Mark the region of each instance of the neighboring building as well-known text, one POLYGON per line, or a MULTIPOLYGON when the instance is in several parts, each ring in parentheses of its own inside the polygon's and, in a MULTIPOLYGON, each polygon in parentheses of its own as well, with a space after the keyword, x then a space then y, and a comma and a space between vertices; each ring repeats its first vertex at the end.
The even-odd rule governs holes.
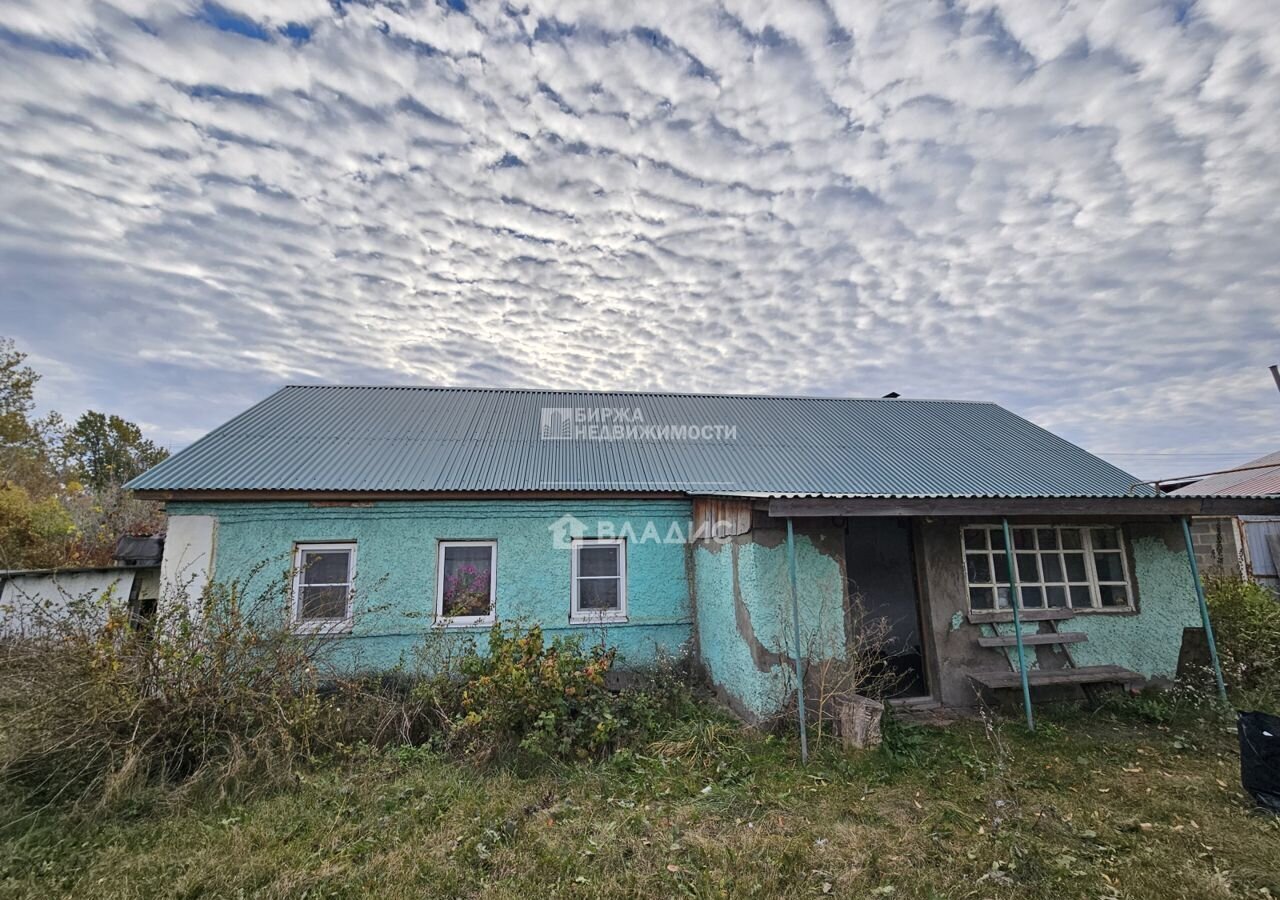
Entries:
POLYGON ((0 636, 24 635, 41 630, 47 625, 66 616, 69 611, 78 606, 89 611, 94 618, 105 618, 108 603, 114 603, 138 616, 145 617, 154 610, 160 594, 160 565, 163 554, 164 534, 144 536, 124 536, 119 539, 113 555, 116 565, 49 569, 0 571, 0 636))
POLYGON ((161 575, 166 593, 194 592, 210 578, 239 582, 251 595, 281 581, 295 628, 332 634, 355 666, 389 668, 420 644, 428 630, 477 635, 495 621, 538 622, 551 634, 580 634, 614 643, 635 666, 688 649, 732 708, 751 720, 784 710, 793 691, 792 559, 802 652, 810 666, 843 656, 859 625, 858 606, 891 623, 890 663, 904 675, 905 693, 924 702, 969 706, 981 688, 1017 685, 1001 519, 1011 518, 1033 685, 1133 682, 1174 676, 1185 630, 1201 625, 1179 516, 1280 510, 1277 499, 1165 497, 1134 477, 993 404, 968 402, 294 385, 284 388, 129 484, 141 497, 165 501, 170 521, 161 575))
MULTIPOLYGON (((1236 574, 1258 581, 1280 592, 1280 513, 1259 515, 1200 517, 1193 521, 1193 536, 1201 569, 1207 573, 1236 574)), ((1209 476, 1172 490, 1172 494, 1222 497, 1267 495, 1280 497, 1280 450, 1233 467, 1238 470, 1209 476)))

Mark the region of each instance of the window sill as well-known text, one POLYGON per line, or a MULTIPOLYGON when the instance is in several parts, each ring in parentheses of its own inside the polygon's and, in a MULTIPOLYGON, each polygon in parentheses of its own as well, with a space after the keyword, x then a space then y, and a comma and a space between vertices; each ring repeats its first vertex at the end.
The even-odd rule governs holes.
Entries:
POLYGON ((435 619, 432 626, 439 629, 455 630, 464 629, 488 630, 496 623, 496 618, 484 618, 448 619, 435 619))
POLYGON ((628 624, 628 617, 623 614, 607 614, 585 615, 581 615, 571 616, 569 622, 570 626, 584 626, 622 624, 628 624))
POLYGON ((343 620, 339 621, 309 622, 293 622, 293 632, 297 635, 320 636, 334 636, 350 634, 352 632, 353 624, 352 620, 343 620))

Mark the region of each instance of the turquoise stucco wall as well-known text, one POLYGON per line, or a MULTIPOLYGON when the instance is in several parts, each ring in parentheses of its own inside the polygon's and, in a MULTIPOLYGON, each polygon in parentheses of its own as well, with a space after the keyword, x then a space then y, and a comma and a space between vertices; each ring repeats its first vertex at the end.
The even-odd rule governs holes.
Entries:
MULTIPOLYGON (((578 634, 619 647, 626 664, 646 665, 661 651, 674 656, 687 648, 693 633, 685 544, 661 541, 673 527, 687 531, 692 507, 685 501, 493 501, 392 501, 353 506, 315 506, 302 502, 214 503, 169 503, 170 516, 206 515, 218 518, 213 577, 222 582, 240 580, 252 596, 286 581, 295 542, 357 541, 356 616, 350 634, 332 638, 351 664, 373 669, 391 667, 423 645, 423 636, 433 628, 438 540, 497 540, 496 610, 499 621, 540 623, 548 635, 578 634), (568 513, 584 524, 583 537, 628 533, 627 560, 628 622, 606 626, 570 626, 570 551, 554 545, 552 527, 568 513)), ((486 627, 448 630, 449 634, 469 633, 483 643, 486 627)))
POLYGON ((1137 615, 1081 615, 1071 620, 1063 630, 1084 631, 1090 636, 1087 642, 1071 645, 1071 652, 1078 665, 1119 665, 1150 678, 1172 678, 1176 673, 1184 628, 1202 626, 1184 538, 1179 525, 1128 525, 1124 527, 1132 547, 1133 577, 1137 584, 1138 610, 1137 615))
MULTIPOLYGON (((788 565, 784 532, 764 528, 724 543, 702 542, 694 548, 694 576, 699 656, 707 673, 718 692, 743 716, 756 722, 781 712, 792 700, 794 691, 793 634, 788 565)), ((845 578, 835 540, 829 535, 800 533, 796 535, 797 575, 803 648, 806 659, 842 658, 845 647, 844 618, 845 578)))

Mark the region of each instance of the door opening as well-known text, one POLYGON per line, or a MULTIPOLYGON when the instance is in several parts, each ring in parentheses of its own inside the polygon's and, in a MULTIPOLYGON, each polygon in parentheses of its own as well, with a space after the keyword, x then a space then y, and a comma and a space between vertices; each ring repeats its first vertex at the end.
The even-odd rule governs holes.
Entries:
POLYGON ((913 549, 911 520, 907 518, 871 517, 846 519, 846 569, 851 603, 859 598, 868 622, 886 621, 888 626, 883 661, 897 677, 896 698, 924 697, 930 694, 926 670, 913 549))

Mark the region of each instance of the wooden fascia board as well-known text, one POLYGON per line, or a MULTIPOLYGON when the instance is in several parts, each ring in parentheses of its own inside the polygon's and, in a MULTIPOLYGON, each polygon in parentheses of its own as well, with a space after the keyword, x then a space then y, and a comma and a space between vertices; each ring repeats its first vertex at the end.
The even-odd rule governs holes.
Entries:
POLYGON ((1280 497, 1256 498, 1226 497, 1189 498, 1173 497, 1147 498, 1136 497, 1096 498, 782 498, 769 501, 769 514, 774 517, 841 516, 960 516, 971 517, 1017 515, 1090 516, 1102 515, 1165 516, 1237 515, 1261 513, 1280 513, 1280 497))

